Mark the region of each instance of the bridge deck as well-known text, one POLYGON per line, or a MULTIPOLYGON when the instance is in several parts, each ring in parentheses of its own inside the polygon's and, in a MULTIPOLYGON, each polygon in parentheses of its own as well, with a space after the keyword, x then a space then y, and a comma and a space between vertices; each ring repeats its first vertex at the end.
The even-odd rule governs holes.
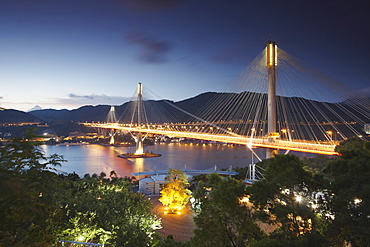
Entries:
POLYGON ((263 147, 267 148, 289 150, 294 151, 305 152, 329 155, 339 155, 335 150, 335 144, 328 142, 317 142, 306 140, 280 140, 278 139, 271 141, 269 139, 257 137, 251 138, 247 136, 237 135, 225 135, 206 133, 193 132, 179 131, 175 131, 160 129, 151 129, 145 128, 131 127, 119 124, 101 123, 82 123, 86 126, 99 128, 114 129, 136 132, 151 133, 149 134, 164 135, 174 137, 181 137, 188 138, 211 141, 228 143, 245 145, 249 145, 253 147, 263 147))
MULTIPOLYGON (((226 171, 208 170, 188 170, 184 169, 186 170, 181 170, 182 172, 192 174, 196 174, 194 173, 201 174, 206 174, 217 173, 221 175, 236 175, 239 173, 231 171, 226 171)), ((159 170, 157 171, 152 171, 140 172, 132 173, 133 176, 152 175, 164 174, 168 174, 169 170, 159 170)))

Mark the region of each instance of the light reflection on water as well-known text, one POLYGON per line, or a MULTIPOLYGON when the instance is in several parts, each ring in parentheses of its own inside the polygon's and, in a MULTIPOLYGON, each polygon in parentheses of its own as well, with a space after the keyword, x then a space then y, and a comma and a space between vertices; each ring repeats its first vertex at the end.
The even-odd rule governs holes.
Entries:
MULTIPOLYGON (((42 147, 47 156, 54 153, 62 155, 68 162, 63 163, 61 167, 57 167, 58 170, 70 173, 75 172, 81 176, 87 173, 91 174, 105 172, 108 176, 113 169, 119 176, 132 176, 132 172, 138 172, 156 170, 165 170, 170 168, 185 169, 201 169, 199 170, 214 168, 215 164, 218 168, 241 167, 246 166, 252 162, 251 152, 244 146, 204 144, 162 143, 150 146, 145 146, 143 150, 162 154, 162 156, 154 158, 123 159, 117 157, 118 154, 130 152, 134 152, 134 147, 119 147, 95 145, 43 145, 42 147)), ((256 149, 257 152, 261 157, 265 151, 256 149)), ((253 159, 256 163, 256 158, 253 159)))
POLYGON ((132 167, 127 160, 121 159, 117 157, 118 153, 111 147, 106 147, 99 145, 42 145, 43 150, 45 151, 46 155, 54 154, 54 153, 65 156, 63 157, 68 162, 63 162, 61 167, 57 167, 55 168, 61 171, 70 173, 75 172, 79 175, 82 176, 87 173, 91 175, 94 173, 100 174, 101 172, 105 172, 108 176, 113 169, 117 174, 121 176, 131 175, 132 172, 134 172, 132 167))
MULTIPOLYGON (((204 144, 182 143, 160 143, 153 145, 144 147, 145 152, 161 153, 162 157, 148 158, 126 159, 118 158, 117 155, 129 152, 131 153, 135 151, 135 147, 119 147, 95 145, 41 145, 47 156, 55 153, 63 156, 68 162, 62 163, 62 167, 56 167, 58 170, 70 173, 75 172, 81 176, 87 173, 91 174, 105 172, 108 176, 113 169, 121 178, 125 176, 131 177, 133 172, 138 172, 158 170, 166 170, 170 168, 182 169, 186 168, 199 170, 214 169, 215 165, 219 169, 233 167, 244 167, 249 164, 258 162, 257 158, 252 156, 250 150, 245 146, 238 146, 222 144, 204 144)), ((265 157, 265 149, 261 148, 253 149, 261 158, 265 157)), ((291 152, 301 157, 305 156, 309 157, 313 157, 316 155, 295 152, 291 152)))

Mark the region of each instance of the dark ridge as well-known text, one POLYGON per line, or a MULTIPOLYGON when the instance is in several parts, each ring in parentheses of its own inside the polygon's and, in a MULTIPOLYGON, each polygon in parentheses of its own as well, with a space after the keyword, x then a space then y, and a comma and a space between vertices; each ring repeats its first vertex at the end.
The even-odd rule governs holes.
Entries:
POLYGON ((7 109, 0 111, 0 123, 13 123, 30 122, 28 123, 35 122, 43 122, 43 120, 32 114, 17 110, 11 109, 7 109))

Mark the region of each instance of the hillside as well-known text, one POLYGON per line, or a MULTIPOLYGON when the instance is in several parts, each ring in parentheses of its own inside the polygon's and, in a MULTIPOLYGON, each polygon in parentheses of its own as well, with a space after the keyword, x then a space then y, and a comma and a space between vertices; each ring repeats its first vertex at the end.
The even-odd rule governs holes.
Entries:
MULTIPOLYGON (((197 121, 190 115, 195 115, 204 119, 212 121, 211 115, 222 115, 226 117, 222 120, 249 120, 243 118, 245 109, 250 109, 251 105, 256 104, 252 99, 256 97, 249 97, 241 106, 240 102, 233 101, 234 98, 248 98, 243 95, 250 94, 258 94, 249 92, 235 93, 224 93, 206 92, 191 98, 176 102, 165 100, 154 101, 154 100, 145 101, 144 106, 146 110, 147 118, 149 122, 178 122, 197 121), (228 108, 222 107, 216 107, 210 115, 211 108, 215 108, 213 102, 219 102, 221 106, 224 102, 228 102, 228 108), (231 110, 239 114, 230 115, 231 110), (166 121, 159 116, 166 116, 166 121)), ((72 110, 54 110, 52 109, 32 111, 28 113, 14 110, 7 110, 0 113, 0 121, 23 122, 34 120, 51 123, 80 122, 101 122, 105 121, 110 109, 109 105, 99 105, 97 106, 85 106, 72 110)), ((325 115, 332 121, 341 121, 341 118, 350 121, 350 117, 343 114, 334 114, 329 108, 335 109, 339 112, 341 111, 338 106, 330 103, 322 102, 314 102, 314 106, 307 100, 295 97, 279 97, 279 101, 284 103, 285 107, 294 114, 297 109, 304 109, 314 113, 316 119, 312 119, 307 113, 307 122, 313 122, 318 121, 323 122, 327 120, 322 116, 325 115)), ((122 121, 130 121, 131 117, 134 112, 132 108, 133 102, 127 102, 123 104, 115 107, 116 117, 122 121)), ((341 107, 348 107, 348 102, 342 102, 341 107)), ((265 94, 260 99, 265 100, 265 94)))
POLYGON ((6 109, 1 111, 0 112, 0 123, 20 123, 29 122, 27 123, 34 122, 43 122, 43 120, 42 120, 35 115, 21 111, 10 109, 6 109))

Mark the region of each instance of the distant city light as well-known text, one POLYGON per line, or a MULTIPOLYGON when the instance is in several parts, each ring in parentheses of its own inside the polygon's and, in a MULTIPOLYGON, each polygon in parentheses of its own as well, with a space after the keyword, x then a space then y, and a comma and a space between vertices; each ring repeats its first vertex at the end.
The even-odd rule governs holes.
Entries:
POLYGON ((362 202, 362 199, 360 199, 356 198, 354 201, 355 204, 358 204, 362 202))

